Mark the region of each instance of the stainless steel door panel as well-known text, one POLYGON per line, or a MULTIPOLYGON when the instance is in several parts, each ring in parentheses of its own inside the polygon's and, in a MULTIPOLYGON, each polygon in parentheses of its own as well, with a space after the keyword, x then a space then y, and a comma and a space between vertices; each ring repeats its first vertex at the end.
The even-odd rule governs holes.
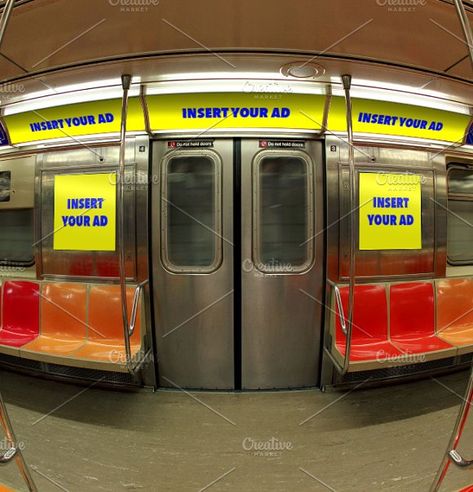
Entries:
POLYGON ((155 326, 161 387, 172 387, 223 389, 232 389, 234 384, 233 269, 233 142, 221 140, 216 142, 213 149, 168 149, 167 142, 154 142, 152 204, 153 277, 155 316, 155 326), (208 160, 214 163, 214 180, 210 193, 203 188, 209 181, 209 170, 205 167, 208 160), (215 213, 212 217, 207 210, 202 209, 209 200, 209 193, 214 197, 215 213), (212 260, 208 260, 205 250, 210 237, 215 240, 212 260))
MULTIPOLYGON (((324 256, 323 251, 323 172, 322 149, 320 142, 306 142, 305 151, 286 149, 261 151, 257 140, 242 141, 242 362, 242 384, 244 389, 302 387, 318 385, 323 291, 324 256), (263 204, 258 196, 258 178, 255 168, 261 160, 261 153, 270 156, 296 156, 305 159, 308 167, 307 176, 308 184, 306 205, 311 211, 309 223, 305 224, 309 241, 305 244, 310 260, 307 264, 291 265, 275 261, 271 269, 271 263, 264 265, 255 252, 258 248, 254 241, 260 241, 261 235, 265 233, 257 222, 258 207, 287 207, 287 204, 263 204)), ((267 220, 286 220, 282 211, 267 220)), ((292 232, 289 226, 287 236, 293 235, 299 242, 300 232, 292 232)), ((271 224, 266 229, 266 234, 271 233, 271 224)), ((283 251, 282 257, 287 256, 283 251)))

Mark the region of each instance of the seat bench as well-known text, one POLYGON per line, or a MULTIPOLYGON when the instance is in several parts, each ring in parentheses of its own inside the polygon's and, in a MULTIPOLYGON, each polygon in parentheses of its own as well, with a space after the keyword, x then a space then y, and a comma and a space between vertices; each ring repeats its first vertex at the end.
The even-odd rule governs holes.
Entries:
MULTIPOLYGON (((358 284, 354 288, 353 322, 348 371, 358 371, 376 368, 398 366, 454 356, 458 353, 457 346, 446 339, 438 336, 435 324, 435 289, 432 281, 415 281, 414 282, 367 284, 358 284)), ((341 314, 333 294, 331 310, 335 315, 335 334, 332 353, 341 365, 346 353, 346 336, 342 329, 341 314)), ((349 286, 339 286, 341 302, 346 319, 348 316, 348 308, 349 286)))
MULTIPOLYGON (((25 358, 51 363, 104 370, 127 372, 122 316, 121 295, 120 286, 111 284, 103 285, 66 282, 39 282, 8 280, 1 286, 0 305, 0 352, 25 358)), ((136 358, 142 346, 141 320, 144 298, 140 298, 135 331, 130 341, 132 358, 136 358)), ((127 303, 130 316, 134 297, 134 287, 127 287, 127 303)))

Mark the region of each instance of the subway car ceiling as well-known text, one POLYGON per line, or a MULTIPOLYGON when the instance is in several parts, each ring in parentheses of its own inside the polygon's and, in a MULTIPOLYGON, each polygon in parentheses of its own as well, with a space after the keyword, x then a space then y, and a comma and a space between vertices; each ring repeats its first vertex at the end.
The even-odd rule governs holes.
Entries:
MULTIPOLYGON (((329 2, 298 1, 298 9, 290 8, 289 2, 265 0, 254 2, 247 0, 207 0, 198 3, 188 0, 176 2, 152 0, 110 0, 98 2, 94 0, 36 0, 19 3, 14 9, 2 46, 0 70, 4 81, 30 74, 107 59, 159 54, 214 51, 241 51, 248 50, 279 53, 288 52, 312 55, 324 54, 344 58, 373 61, 418 69, 466 80, 472 79, 461 27, 452 2, 444 0, 380 0, 364 3, 362 10, 356 2, 333 0, 329 2)), ((239 69, 222 61, 221 67, 233 72, 239 69)), ((466 14, 472 19, 473 7, 465 1, 466 14)))

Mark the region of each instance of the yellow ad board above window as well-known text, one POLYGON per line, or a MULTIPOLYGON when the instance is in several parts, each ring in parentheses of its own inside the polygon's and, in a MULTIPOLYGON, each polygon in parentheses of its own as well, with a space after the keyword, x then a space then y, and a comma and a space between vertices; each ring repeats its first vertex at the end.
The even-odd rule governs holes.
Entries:
POLYGON ((63 175, 55 176, 54 185, 54 237, 53 246, 54 250, 93 251, 116 251, 116 175, 112 173, 99 174, 63 175))
MULTIPOLYGON (((455 142, 461 145, 466 139, 467 128, 471 119, 469 115, 436 109, 397 103, 355 98, 352 102, 353 120, 353 132, 358 133, 388 135, 404 137, 455 142)), ((332 98, 330 113, 328 120, 328 127, 330 131, 339 132, 346 132, 345 98, 339 97, 332 98)))
POLYGON ((422 176, 411 174, 399 174, 379 172, 364 172, 359 174, 359 250, 410 250, 422 248, 422 222, 421 203, 422 193, 421 186, 422 176))
POLYGON ((223 93, 194 93, 163 95, 151 95, 146 98, 148 107, 151 130, 156 131, 179 130, 211 130, 249 128, 320 130, 323 125, 323 118, 326 95, 319 95, 284 93, 223 93))
MULTIPOLYGON (((5 116, 4 118, 10 139, 11 144, 23 143, 52 139, 69 138, 98 134, 116 133, 120 131, 121 115, 121 99, 113 99, 81 103, 37 110, 5 116)), ((129 103, 127 126, 127 131, 141 131, 145 129, 144 116, 139 98, 130 98, 129 103)))
MULTIPOLYGON (((346 132, 345 102, 343 97, 332 97, 329 106, 327 96, 322 94, 300 94, 288 92, 282 93, 219 92, 215 93, 192 93, 147 95, 145 101, 149 117, 149 129, 154 132, 165 132, 196 131, 203 135, 228 130, 274 129, 279 130, 320 132, 324 125, 324 116, 328 117, 327 129, 331 132, 346 132), (325 115, 327 107, 330 111, 325 115)), ((121 108, 121 99, 93 101, 36 110, 4 116, 4 120, 10 143, 16 144, 55 139, 71 139, 91 135, 116 134, 120 131, 121 108)), ((373 134, 463 143, 471 120, 470 115, 392 102, 354 98, 353 103, 353 127, 355 134, 373 134)), ((144 112, 140 98, 134 97, 129 100, 127 131, 146 131, 144 112)))

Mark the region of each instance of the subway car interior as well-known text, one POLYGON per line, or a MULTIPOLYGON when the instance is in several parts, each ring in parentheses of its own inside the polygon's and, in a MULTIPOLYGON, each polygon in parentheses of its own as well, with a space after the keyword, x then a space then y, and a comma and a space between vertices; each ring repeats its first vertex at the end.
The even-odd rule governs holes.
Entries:
POLYGON ((473 422, 467 418, 473 399, 473 44, 473 2, 469 0, 225 0, 1 0, 0 5, 0 491, 296 491, 473 491, 473 422))

